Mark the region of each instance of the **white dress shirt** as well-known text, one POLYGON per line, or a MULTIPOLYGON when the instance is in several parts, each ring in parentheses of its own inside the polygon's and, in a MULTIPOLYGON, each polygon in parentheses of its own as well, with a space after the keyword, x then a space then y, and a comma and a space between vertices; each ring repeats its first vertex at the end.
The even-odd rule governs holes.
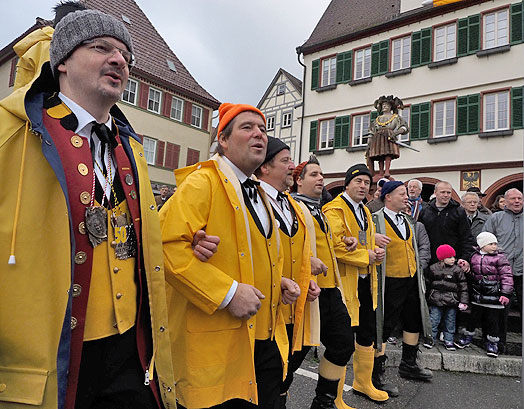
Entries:
POLYGON ((284 204, 276 198, 280 192, 272 186, 264 181, 260 181, 262 188, 266 193, 270 202, 275 210, 286 224, 287 229, 291 234, 293 222, 293 216, 288 206, 287 200, 284 204))
POLYGON ((404 216, 400 213, 395 212, 391 210, 386 207, 384 207, 384 211, 397 227, 401 234, 403 239, 406 240, 407 236, 407 227, 404 218, 404 216))
POLYGON ((358 202, 358 203, 353 200, 347 193, 348 192, 344 192, 343 195, 350 203, 353 207, 355 211, 356 216, 361 226, 365 226, 367 222, 363 219, 366 217, 364 212, 365 211, 360 208, 361 203, 363 207, 363 205, 362 201, 358 202))
MULTIPOLYGON (((94 162, 93 165, 97 179, 102 187, 103 189, 105 186, 105 194, 109 201, 111 193, 111 187, 110 183, 106 183, 106 177, 104 176, 102 171, 103 167, 101 155, 101 142, 97 135, 92 130, 92 122, 97 120, 92 115, 79 105, 60 92, 58 95, 61 100, 73 113, 78 121, 78 126, 74 133, 87 140, 90 147, 92 138, 95 144, 95 160, 98 165, 98 167, 94 162)), ((111 178, 110 182, 113 182, 116 171, 116 163, 115 158, 111 155, 111 164, 109 167, 109 150, 106 148, 103 160, 107 170, 111 169, 111 178)), ((112 118, 110 114, 109 117, 105 124, 110 130, 112 127, 112 118)))

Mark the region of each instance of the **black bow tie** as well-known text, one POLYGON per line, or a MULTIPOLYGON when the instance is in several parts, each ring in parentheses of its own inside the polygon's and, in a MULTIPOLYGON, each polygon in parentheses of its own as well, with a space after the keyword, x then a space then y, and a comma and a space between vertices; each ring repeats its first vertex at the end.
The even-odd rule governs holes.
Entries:
POLYGON ((258 192, 257 188, 260 184, 261 183, 252 179, 249 178, 242 182, 242 185, 248 195, 248 197, 256 203, 258 203, 257 196, 258 196, 258 192))
POLYGON ((286 200, 286 195, 283 193, 282 192, 278 192, 277 195, 277 201, 281 202, 285 202, 286 200))
POLYGON ((113 150, 117 146, 117 142, 113 135, 111 131, 105 124, 101 124, 93 122, 92 132, 94 132, 97 136, 101 142, 103 147, 108 144, 113 150))

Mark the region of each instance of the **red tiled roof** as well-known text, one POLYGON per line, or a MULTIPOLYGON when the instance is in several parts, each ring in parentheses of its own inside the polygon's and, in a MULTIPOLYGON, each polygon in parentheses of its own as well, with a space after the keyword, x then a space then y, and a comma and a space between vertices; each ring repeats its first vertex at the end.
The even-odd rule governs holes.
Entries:
POLYGON ((123 15, 130 19, 131 24, 124 23, 130 32, 133 42, 134 52, 137 58, 137 63, 132 72, 132 76, 138 76, 183 95, 214 109, 218 108, 220 102, 204 89, 193 77, 160 35, 138 5, 132 0, 107 1, 103 0, 83 0, 87 7, 99 10, 112 15, 121 20, 123 15), (170 70, 167 62, 168 58, 175 64, 176 72, 170 70))

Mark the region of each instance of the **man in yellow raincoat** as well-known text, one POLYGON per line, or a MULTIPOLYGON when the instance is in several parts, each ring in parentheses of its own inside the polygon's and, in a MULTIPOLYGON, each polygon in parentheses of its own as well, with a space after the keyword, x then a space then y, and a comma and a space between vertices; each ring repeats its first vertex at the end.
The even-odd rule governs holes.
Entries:
POLYGON ((338 265, 344 288, 346 302, 355 334, 355 353, 353 357, 354 380, 353 385, 354 392, 365 396, 374 401, 385 402, 389 397, 387 392, 376 389, 372 383, 372 373, 374 362, 374 353, 373 344, 376 338, 375 317, 375 310, 377 306, 377 279, 376 264, 384 258, 385 250, 375 246, 375 228, 369 209, 361 203, 368 193, 372 182, 371 171, 363 164, 357 164, 347 170, 345 178, 345 191, 323 207, 324 212, 330 223, 333 231, 333 239, 338 265), (351 236, 358 239, 357 249, 349 253, 345 248, 343 237, 351 236))
POLYGON ((169 343, 159 225, 141 143, 124 116, 115 105, 125 87, 133 59, 131 38, 122 22, 99 11, 85 10, 70 13, 57 24, 55 30, 44 28, 25 38, 14 48, 21 58, 15 92, 0 102, 0 183, 6 193, 0 205, 0 259, 7 263, 0 271, 0 377, 2 385, 0 407, 10 409, 36 405, 45 409, 120 405, 129 408, 175 408, 175 397, 169 343), (46 51, 51 35, 50 56, 46 51))
POLYGON ((283 256, 277 226, 269 203, 265 194, 251 175, 265 159, 267 140, 264 115, 256 108, 248 105, 226 104, 219 107, 218 152, 211 160, 175 171, 178 188, 176 194, 161 208, 162 237, 168 289, 169 317, 175 377, 179 406, 190 409, 207 408, 274 408, 279 399, 279 389, 286 367, 289 346, 280 304, 293 303, 300 294, 300 287, 291 280, 281 277, 283 256), (217 253, 206 264, 194 256, 191 247, 194 233, 203 228, 209 234, 221 237, 217 253))

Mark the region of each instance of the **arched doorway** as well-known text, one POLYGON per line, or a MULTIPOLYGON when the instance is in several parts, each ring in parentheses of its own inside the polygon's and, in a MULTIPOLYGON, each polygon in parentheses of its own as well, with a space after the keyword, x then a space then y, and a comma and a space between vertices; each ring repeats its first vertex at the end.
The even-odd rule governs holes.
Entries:
POLYGON ((485 192, 484 205, 490 209, 497 195, 504 194, 508 189, 515 188, 523 192, 523 173, 516 173, 502 178, 492 184, 485 192))
POLYGON ((343 192, 344 188, 344 180, 338 180, 340 181, 336 181, 332 182, 325 186, 325 187, 332 196, 334 198, 338 195, 343 192))

